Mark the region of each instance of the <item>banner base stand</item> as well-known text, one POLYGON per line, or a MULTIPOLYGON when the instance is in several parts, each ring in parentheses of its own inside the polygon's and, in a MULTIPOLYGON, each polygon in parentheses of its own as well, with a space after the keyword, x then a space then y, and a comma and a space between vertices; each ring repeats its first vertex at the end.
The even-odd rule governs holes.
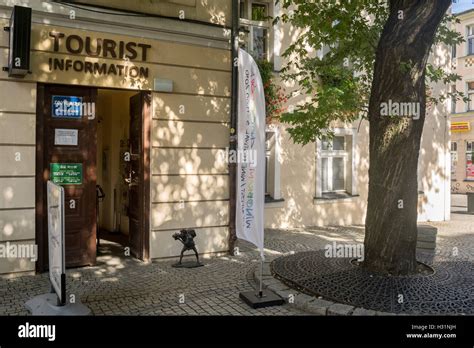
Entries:
POLYGON ((25 307, 30 311, 33 316, 84 316, 91 315, 91 310, 80 302, 77 298, 75 303, 68 303, 63 306, 57 306, 57 295, 54 293, 49 293, 41 295, 35 297, 25 303, 25 307))
POLYGON ((239 297, 248 305, 254 309, 270 307, 275 306, 280 306, 285 303, 284 299, 275 293, 269 290, 262 290, 262 296, 260 297, 257 291, 253 290, 254 291, 243 292, 239 293, 239 297))

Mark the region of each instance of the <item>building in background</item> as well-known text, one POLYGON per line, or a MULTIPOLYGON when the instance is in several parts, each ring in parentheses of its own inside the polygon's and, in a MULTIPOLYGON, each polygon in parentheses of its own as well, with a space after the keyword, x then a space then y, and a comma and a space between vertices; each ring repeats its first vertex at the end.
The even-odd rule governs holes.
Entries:
MULTIPOLYGON (((287 131, 288 125, 276 122, 267 125, 267 202, 265 208, 265 223, 267 227, 277 228, 311 226, 364 224, 367 205, 369 156, 368 136, 369 126, 367 121, 357 121, 351 124, 333 124, 336 136, 331 144, 319 141, 302 146, 293 143, 287 131)), ((450 215, 449 148, 449 103, 443 103, 428 110, 422 140, 419 164, 419 221, 440 221, 449 220, 450 215)), ((289 24, 276 23, 274 26, 271 19, 282 14, 282 8, 272 0, 241 0, 241 25, 244 29, 243 46, 253 54, 256 59, 266 59, 271 62, 277 79, 282 68, 287 62, 282 56, 287 47, 295 40, 298 31, 289 24)), ((445 47, 436 47, 431 58, 435 63, 451 69, 449 52, 445 47)), ((293 83, 279 81, 280 86, 288 93, 297 86, 293 83)), ((304 94, 287 101, 286 106, 293 105, 307 98, 304 94)), ((431 85, 434 94, 446 91, 446 86, 442 84, 431 85)), ((325 47, 322 51, 307 53, 323 55, 325 47)))
POLYGON ((453 63, 456 73, 462 77, 462 81, 458 81, 456 85, 451 86, 451 90, 455 88, 459 91, 464 93, 469 100, 469 103, 462 100, 452 100, 450 104, 451 112, 451 189, 452 193, 461 193, 474 192, 474 130, 472 129, 474 118, 474 8, 457 14, 460 21, 456 26, 457 31, 463 35, 465 42, 452 49, 453 63))

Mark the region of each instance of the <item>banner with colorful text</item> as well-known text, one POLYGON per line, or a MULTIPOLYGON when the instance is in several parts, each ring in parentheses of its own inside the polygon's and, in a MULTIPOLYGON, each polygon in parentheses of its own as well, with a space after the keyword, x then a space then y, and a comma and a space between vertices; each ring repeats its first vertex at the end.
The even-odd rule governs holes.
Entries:
POLYGON ((263 259, 264 239, 264 206, 265 184, 265 100, 264 89, 258 66, 252 57, 240 48, 239 55, 239 90, 238 123, 237 131, 238 137, 238 152, 240 159, 237 166, 237 193, 236 232, 238 238, 251 242, 259 248, 261 256, 263 259))

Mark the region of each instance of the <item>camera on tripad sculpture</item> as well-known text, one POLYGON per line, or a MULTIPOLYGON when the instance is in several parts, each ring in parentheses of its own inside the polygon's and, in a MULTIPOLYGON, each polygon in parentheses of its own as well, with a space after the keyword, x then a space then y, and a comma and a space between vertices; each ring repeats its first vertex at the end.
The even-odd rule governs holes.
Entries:
POLYGON ((179 240, 183 245, 183 247, 180 256, 179 262, 171 267, 182 268, 192 268, 204 266, 199 259, 198 251, 197 251, 194 239, 196 237, 196 233, 194 229, 183 229, 178 233, 173 234, 172 236, 175 240, 179 240), (183 263, 182 261, 184 253, 189 250, 194 251, 196 258, 196 262, 187 262, 183 263))

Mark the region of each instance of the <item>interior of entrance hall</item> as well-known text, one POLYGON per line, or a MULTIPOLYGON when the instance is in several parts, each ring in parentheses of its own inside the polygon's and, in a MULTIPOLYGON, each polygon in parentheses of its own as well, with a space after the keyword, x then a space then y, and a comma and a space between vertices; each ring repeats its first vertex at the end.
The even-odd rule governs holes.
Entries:
POLYGON ((130 173, 128 163, 125 159, 124 154, 129 151, 130 125, 130 98, 137 92, 105 89, 98 90, 97 99, 97 184, 101 187, 104 196, 99 203, 99 238, 107 239, 128 245, 129 235, 129 223, 128 214, 130 173))

